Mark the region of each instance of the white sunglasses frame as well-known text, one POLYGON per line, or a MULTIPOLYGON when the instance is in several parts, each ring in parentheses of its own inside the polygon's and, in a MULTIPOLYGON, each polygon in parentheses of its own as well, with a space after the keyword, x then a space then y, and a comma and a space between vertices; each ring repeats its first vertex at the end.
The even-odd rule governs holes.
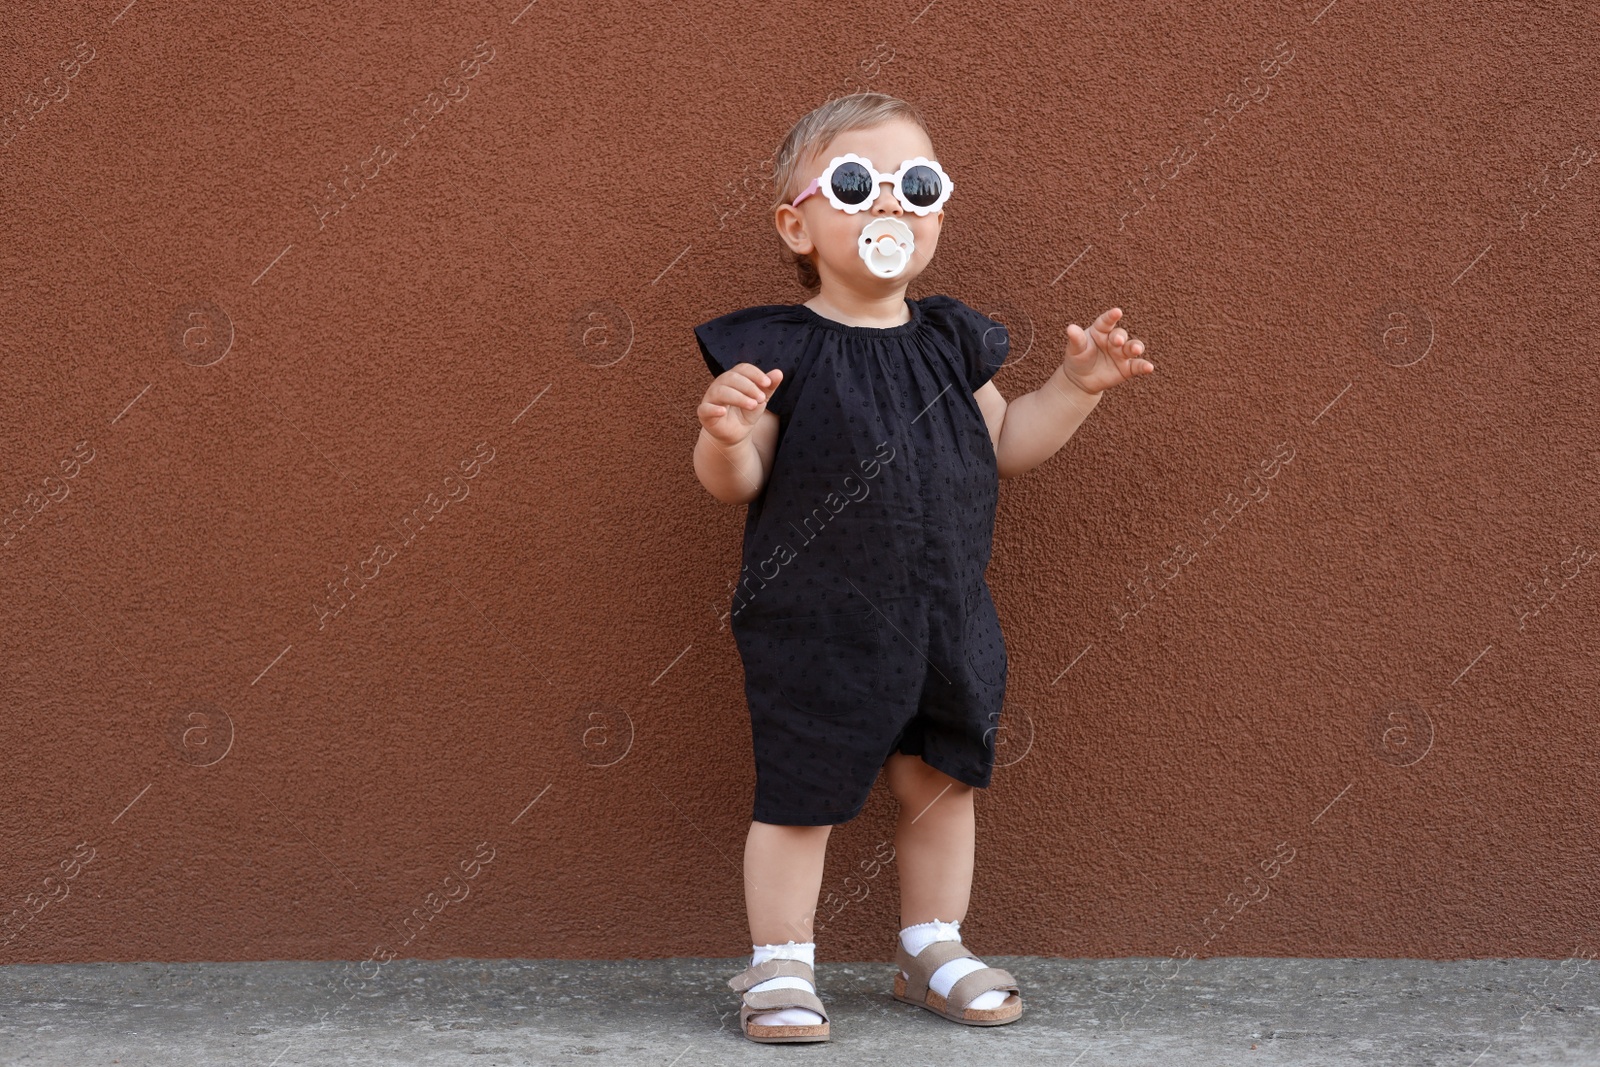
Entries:
POLYGON ((869 208, 876 202, 881 184, 886 181, 891 182, 895 198, 907 212, 922 216, 941 210, 953 191, 953 182, 937 161, 920 156, 903 161, 898 169, 890 173, 881 172, 867 159, 854 153, 848 153, 833 158, 823 172, 792 202, 795 207, 808 196, 821 191, 833 207, 848 214, 854 214, 869 208), (872 180, 874 193, 859 204, 848 204, 838 199, 832 190, 831 181, 834 171, 840 166, 851 161, 867 168, 872 180), (927 166, 939 175, 941 183, 940 197, 932 204, 925 206, 913 205, 905 196, 902 182, 906 173, 915 166, 927 166))

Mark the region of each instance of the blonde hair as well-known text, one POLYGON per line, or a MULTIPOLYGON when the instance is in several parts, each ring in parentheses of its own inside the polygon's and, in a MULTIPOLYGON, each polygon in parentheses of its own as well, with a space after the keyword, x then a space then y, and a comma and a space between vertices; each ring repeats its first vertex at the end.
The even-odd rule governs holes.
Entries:
MULTIPOLYGON (((814 150, 825 148, 835 137, 846 132, 872 128, 896 119, 907 119, 928 133, 927 126, 919 110, 907 101, 881 93, 863 92, 830 100, 807 114, 793 126, 777 152, 774 179, 777 196, 771 211, 793 201, 814 175, 799 175, 797 171, 801 161, 814 150)), ((799 284, 812 292, 820 289, 821 280, 810 254, 797 254, 780 240, 782 254, 793 262, 799 284)))

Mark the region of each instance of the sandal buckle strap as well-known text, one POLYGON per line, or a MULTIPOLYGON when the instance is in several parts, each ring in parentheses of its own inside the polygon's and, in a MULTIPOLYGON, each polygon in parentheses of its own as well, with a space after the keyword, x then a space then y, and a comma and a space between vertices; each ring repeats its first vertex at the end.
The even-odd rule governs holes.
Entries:
POLYGON ((756 1013, 781 1010, 787 1008, 803 1008, 815 1012, 826 1022, 829 1018, 818 995, 805 990, 790 988, 779 988, 765 991, 744 993, 742 1018, 746 1019, 756 1013))
POLYGON ((976 956, 961 941, 935 941, 926 946, 914 957, 900 944, 897 953, 897 961, 901 970, 909 976, 906 982, 907 992, 910 997, 919 1000, 925 999, 932 975, 942 966, 952 960, 976 956))
MULTIPOLYGON (((815 986, 814 969, 803 961, 776 957, 759 964, 751 966, 728 981, 729 987, 737 991, 743 992, 758 984, 779 977, 794 977, 802 979, 815 986)), ((792 990, 796 993, 803 992, 799 990, 792 990)))
POLYGON ((946 1004, 955 1011, 964 1012, 979 995, 990 990, 999 990, 1020 994, 1020 989, 1011 974, 1002 968, 986 966, 963 976, 953 984, 946 1004))

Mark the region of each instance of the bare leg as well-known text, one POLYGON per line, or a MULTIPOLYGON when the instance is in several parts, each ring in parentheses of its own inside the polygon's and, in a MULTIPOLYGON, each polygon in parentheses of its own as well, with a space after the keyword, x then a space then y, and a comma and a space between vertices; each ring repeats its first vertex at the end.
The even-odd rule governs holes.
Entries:
POLYGON ((969 905, 975 855, 974 788, 926 764, 920 756, 894 752, 884 766, 890 790, 901 804, 895 839, 895 859, 899 867, 901 902, 901 928, 937 919, 953 923, 964 919, 969 905))
MULTIPOLYGON (((966 918, 974 869, 975 839, 974 788, 934 769, 919 757, 895 752, 885 766, 891 791, 901 803, 896 838, 896 859, 900 866, 902 929, 937 919, 953 924, 966 918)), ((930 983, 940 995, 947 995, 957 978, 984 965, 976 958, 947 961, 932 974, 930 983)), ((1006 1002, 1008 994, 990 989, 978 994, 968 1006, 975 1009, 995 1009, 1006 1002)))
POLYGON ((824 868, 825 850, 832 826, 786 826, 753 821, 747 839, 745 854, 745 889, 748 915, 753 944, 782 944, 792 940, 803 943, 813 940, 813 924, 824 868))
MULTIPOLYGON (((813 941, 813 922, 823 873, 826 845, 832 826, 788 826, 753 821, 747 839, 745 857, 745 886, 748 915, 753 945, 784 944, 791 940, 802 944, 813 941)), ((822 1021, 816 1013, 803 1007, 792 1007, 753 1015, 750 1022, 762 1026, 815 1025, 822 1021)), ((790 976, 769 980, 777 985, 815 990, 806 980, 790 976)), ((758 983, 753 989, 760 990, 768 983, 758 983)))

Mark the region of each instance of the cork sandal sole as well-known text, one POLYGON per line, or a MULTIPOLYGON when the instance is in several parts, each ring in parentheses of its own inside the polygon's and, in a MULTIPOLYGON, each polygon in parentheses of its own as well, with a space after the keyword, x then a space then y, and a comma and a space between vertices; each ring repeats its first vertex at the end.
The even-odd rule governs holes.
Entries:
POLYGON ((990 1009, 979 1009, 967 1008, 960 1016, 949 1010, 947 1000, 930 988, 927 992, 926 999, 920 1001, 905 995, 906 983, 904 976, 898 973, 895 978, 894 998, 905 1003, 923 1007, 951 1021, 972 1025, 1002 1025, 1014 1021, 1022 1015, 1020 995, 1014 993, 998 1007, 990 1009))
POLYGON ((933 942, 914 958, 901 946, 897 952, 898 970, 894 977, 893 999, 924 1008, 952 1022, 981 1026, 1004 1025, 1015 1021, 1023 1014, 1020 990, 1011 974, 1002 968, 986 967, 973 971, 957 980, 947 999, 928 986, 928 980, 940 967, 954 959, 978 958, 958 941, 933 942), (1005 990, 1011 994, 1001 1005, 990 1009, 975 1009, 967 1006, 980 995, 988 990, 1005 990))
POLYGON ((749 968, 728 981, 729 986, 743 994, 740 1009, 740 1022, 744 1035, 750 1040, 761 1043, 790 1043, 828 1041, 831 1036, 828 1015, 819 997, 813 992, 795 988, 780 988, 750 993, 750 987, 774 978, 787 976, 801 978, 815 986, 813 969, 801 961, 776 958, 749 968), (764 1025, 751 1022, 753 1016, 792 1007, 803 1008, 817 1013, 823 1020, 820 1024, 798 1025, 764 1025))
POLYGON ((817 1025, 765 1026, 743 1022, 745 1036, 751 1040, 760 1043, 790 1043, 824 1041, 830 1040, 829 1026, 827 1022, 817 1025))

